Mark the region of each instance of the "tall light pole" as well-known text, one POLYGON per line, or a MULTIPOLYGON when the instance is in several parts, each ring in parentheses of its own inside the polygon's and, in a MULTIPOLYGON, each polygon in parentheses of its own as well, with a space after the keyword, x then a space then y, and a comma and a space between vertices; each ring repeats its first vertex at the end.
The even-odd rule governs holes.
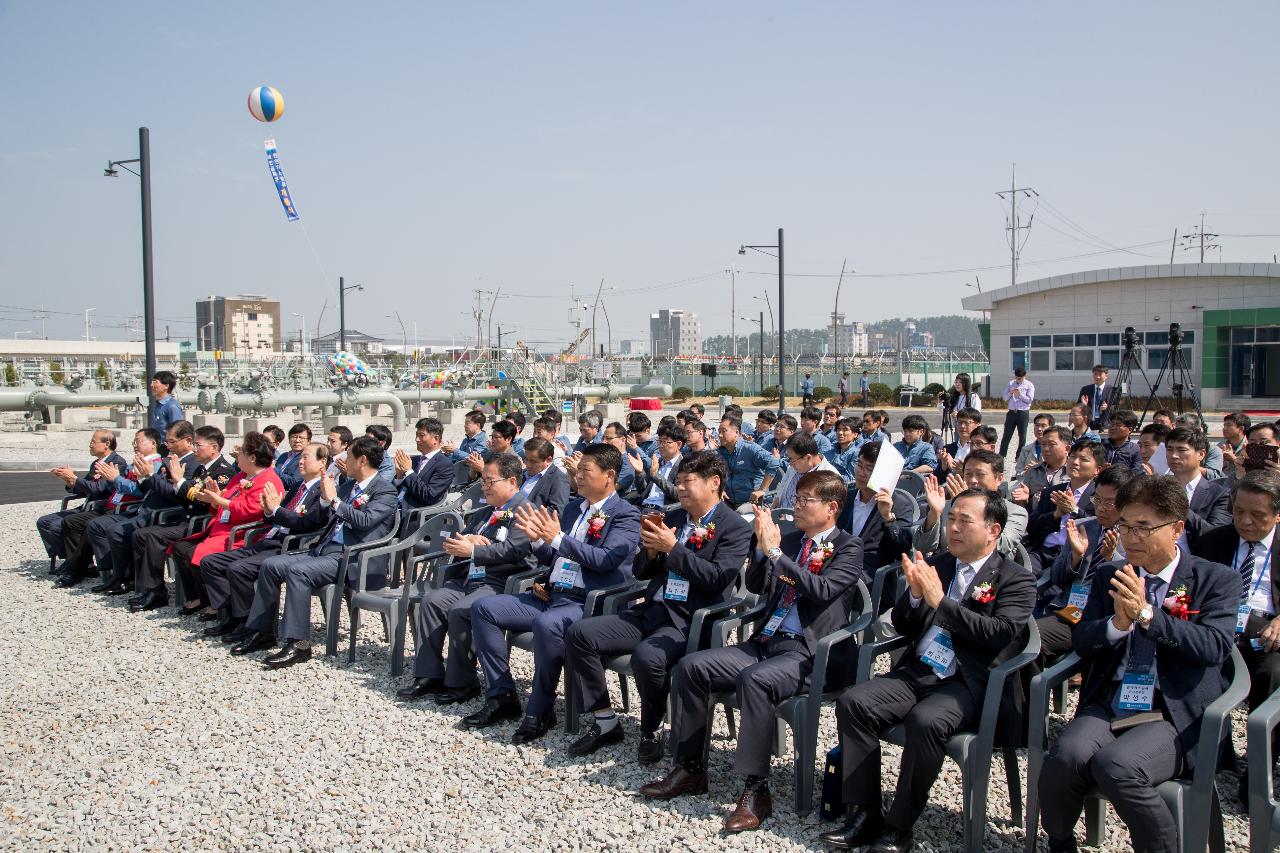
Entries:
POLYGON ((143 281, 143 299, 146 384, 148 388, 148 420, 155 403, 154 397, 149 390, 149 380, 156 373, 156 345, 154 329, 154 318, 152 222, 150 178, 149 129, 142 126, 139 130, 139 157, 129 160, 109 161, 104 174, 111 177, 118 177, 117 167, 122 167, 140 177, 143 281), (139 171, 134 172, 126 166, 138 163, 139 171))
MULTIPOLYGON (((763 389, 764 375, 763 370, 764 334, 764 312, 760 311, 758 320, 754 322, 758 322, 760 339, 759 348, 759 375, 760 391, 763 395, 763 389)), ((748 350, 747 355, 749 372, 750 347, 749 349, 749 335, 748 338, 748 350)), ((740 317, 747 322, 753 322, 752 320, 746 317, 740 317)), ((747 376, 750 376, 748 371, 747 376)))
POLYGON ((407 350, 407 335, 406 328, 397 310, 390 315, 386 315, 387 320, 392 318, 396 319, 400 326, 402 333, 402 350, 407 350))
POLYGON ((339 350, 346 351, 345 324, 345 296, 346 292, 354 290, 364 290, 363 285, 358 284, 350 286, 345 286, 343 277, 339 278, 339 288, 340 302, 339 306, 340 316, 339 343, 339 350))
POLYGON ((836 374, 840 375, 839 358, 839 321, 838 306, 839 296, 847 264, 847 259, 842 261, 842 267, 835 294, 832 317, 833 329, 832 347, 833 363, 836 374))

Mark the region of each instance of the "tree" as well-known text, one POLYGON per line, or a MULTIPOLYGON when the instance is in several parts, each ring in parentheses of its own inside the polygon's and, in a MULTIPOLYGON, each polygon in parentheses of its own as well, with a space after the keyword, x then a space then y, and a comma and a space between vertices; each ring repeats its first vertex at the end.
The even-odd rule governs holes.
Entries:
POLYGON ((61 385, 65 380, 65 375, 61 363, 55 360, 50 360, 49 364, 51 381, 55 384, 61 385))
POLYGON ((95 372, 96 380, 99 388, 105 389, 109 387, 110 383, 110 375, 105 361, 100 361, 95 372))

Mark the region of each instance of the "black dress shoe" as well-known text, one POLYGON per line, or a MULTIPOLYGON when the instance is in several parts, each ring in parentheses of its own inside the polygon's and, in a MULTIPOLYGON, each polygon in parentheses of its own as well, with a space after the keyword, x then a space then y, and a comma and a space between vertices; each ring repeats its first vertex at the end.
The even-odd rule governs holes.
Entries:
POLYGON ((108 593, 116 587, 117 583, 113 578, 108 578, 100 583, 91 587, 91 591, 97 593, 108 593))
POLYGON ((137 595, 130 597, 127 602, 130 607, 141 604, 147 598, 147 593, 144 592, 137 595))
POLYGON ((571 744, 568 750, 569 755, 577 757, 588 755, 609 744, 622 742, 625 738, 620 722, 615 720, 613 727, 607 731, 602 731, 597 721, 593 721, 587 732, 571 744))
POLYGON ((167 592, 160 590, 148 592, 141 596, 137 603, 130 603, 129 608, 131 612, 148 611, 164 607, 168 605, 168 599, 167 592))
POLYGON ((133 584, 127 581, 118 581, 111 588, 106 591, 108 595, 116 596, 128 594, 134 591, 133 584))
POLYGON ((650 765, 661 761, 665 753, 665 738, 660 734, 648 734, 642 732, 637 749, 637 761, 643 765, 650 765))
POLYGON ((185 605, 179 610, 179 615, 186 617, 190 617, 200 613, 204 610, 204 604, 199 604, 193 607, 185 605))
POLYGON ((275 636, 270 633, 256 631, 251 633, 244 639, 232 647, 229 652, 234 656, 241 656, 255 651, 272 648, 276 642, 275 636))
POLYGON ((556 725, 556 717, 554 712, 549 712, 541 717, 523 717, 520 725, 512 735, 511 743, 518 745, 532 742, 541 738, 556 725))
POLYGON ((913 837, 911 831, 902 831, 888 826, 881 835, 869 848, 869 853, 909 853, 913 848, 913 837))
POLYGON ((59 576, 54 585, 58 588, 70 588, 78 585, 87 576, 76 573, 67 573, 59 576))
POLYGON ((397 691, 397 697, 403 700, 414 700, 438 693, 444 689, 443 678, 417 678, 412 684, 397 691))
POLYGON ((470 686, 461 688, 450 688, 446 687, 441 691, 434 693, 433 697, 437 703, 442 705, 461 704, 472 700, 480 696, 482 691, 479 684, 475 683, 470 686))
POLYGON ((262 661, 268 669, 276 669, 283 668, 307 661, 312 657, 312 650, 309 644, 301 645, 302 641, 288 640, 280 651, 267 657, 262 661))
POLYGON ((872 814, 862 808, 854 808, 847 817, 845 825, 841 828, 824 833, 818 837, 820 841, 830 846, 840 849, 852 849, 864 847, 879 839, 884 830, 883 816, 879 814, 872 814))
POLYGON ((216 624, 203 630, 203 635, 209 637, 224 637, 236 631, 241 625, 240 620, 229 617, 223 619, 216 624))
POLYGON ((222 642, 233 645, 238 644, 251 637, 255 632, 248 628, 241 620, 237 620, 237 626, 234 630, 220 637, 222 642))
POLYGON ((203 622, 210 622, 216 620, 222 620, 223 617, 218 612, 205 610, 198 615, 198 621, 203 622))
POLYGON ((487 727, 503 721, 518 719, 522 716, 522 707, 514 693, 505 693, 495 697, 487 698, 480 710, 463 718, 461 722, 462 727, 466 729, 473 729, 487 727))

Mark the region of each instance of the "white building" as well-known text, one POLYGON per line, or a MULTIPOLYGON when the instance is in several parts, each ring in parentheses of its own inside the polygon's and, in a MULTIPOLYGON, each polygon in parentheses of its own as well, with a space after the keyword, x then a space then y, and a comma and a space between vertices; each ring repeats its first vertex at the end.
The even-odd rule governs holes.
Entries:
MULTIPOLYGON (((7 362, 42 361, 53 361, 90 367, 96 367, 99 362, 134 363, 142 364, 145 360, 145 345, 143 341, 71 340, 25 339, 0 339, 0 359, 7 362)), ((163 368, 174 368, 179 360, 179 342, 156 341, 157 366, 163 368)))
MULTIPOLYGON (((836 346, 834 350, 841 356, 863 355, 868 353, 868 343, 867 324, 863 322, 844 323, 845 314, 834 314, 832 328, 836 331, 835 340, 836 346)), ((828 333, 828 348, 831 353, 832 335, 828 333)))
POLYGON ((689 357, 701 355, 701 325, 696 313, 677 309, 662 309, 650 316, 651 335, 649 352, 656 358, 689 357))
MULTIPOLYGON (((1147 377, 1133 369, 1132 394, 1145 399, 1169 353, 1170 323, 1179 323, 1183 333, 1182 352, 1189 362, 1191 379, 1206 409, 1274 409, 1280 401, 1280 265, 1263 263, 1157 265, 1103 269, 1045 278, 966 297, 964 308, 990 314, 980 328, 991 363, 993 391, 1000 387, 1016 365, 1026 366, 1040 399, 1073 400, 1090 378, 1093 364, 1107 365, 1114 380, 1122 361, 1124 328, 1133 327, 1137 334, 1136 356, 1147 377)), ((1173 396, 1167 378, 1159 389, 1162 397, 1173 396)))

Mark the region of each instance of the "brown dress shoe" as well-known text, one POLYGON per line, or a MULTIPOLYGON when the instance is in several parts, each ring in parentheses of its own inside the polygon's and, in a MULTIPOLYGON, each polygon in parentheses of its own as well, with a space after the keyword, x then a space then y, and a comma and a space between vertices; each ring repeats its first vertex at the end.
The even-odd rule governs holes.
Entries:
POLYGON ((738 800, 735 809, 727 819, 724 828, 726 833, 734 833, 758 829, 763 821, 772 814, 772 799, 769 791, 761 788, 748 788, 743 791, 738 800))
POLYGON ((641 786, 638 793, 649 799, 668 800, 681 795, 706 793, 708 789, 708 778, 705 771, 691 772, 680 766, 676 766, 663 779, 641 786))

